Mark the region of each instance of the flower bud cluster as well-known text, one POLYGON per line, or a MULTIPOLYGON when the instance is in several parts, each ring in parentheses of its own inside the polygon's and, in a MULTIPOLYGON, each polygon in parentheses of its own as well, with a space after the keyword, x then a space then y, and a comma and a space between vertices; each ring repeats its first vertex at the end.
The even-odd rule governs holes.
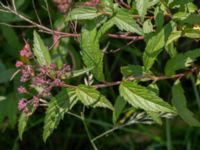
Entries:
MULTIPOLYGON (((19 86, 18 89, 18 93, 26 95, 31 98, 25 99, 27 98, 23 98, 19 101, 18 105, 18 109, 23 112, 27 114, 32 114, 30 110, 33 110, 29 108, 31 108, 36 109, 40 104, 40 99, 50 98, 48 97, 52 96, 51 92, 53 88, 58 87, 62 87, 64 83, 65 82, 61 79, 63 75, 67 72, 71 71, 71 69, 70 65, 64 64, 63 67, 59 68, 55 65, 57 64, 46 65, 40 66, 42 65, 37 66, 29 65, 31 64, 26 64, 21 61, 17 61, 15 65, 20 71, 21 75, 20 80, 21 83, 26 84, 28 85, 28 89, 23 86, 19 86), (35 91, 33 92, 37 94, 32 94, 34 93, 29 91, 35 91)), ((31 51, 30 46, 27 46, 27 42, 26 44, 22 50, 20 51, 20 55, 22 54, 21 52, 22 51, 29 50, 29 54, 32 54, 30 55, 22 55, 24 56, 30 59, 32 55, 33 55, 31 51)))

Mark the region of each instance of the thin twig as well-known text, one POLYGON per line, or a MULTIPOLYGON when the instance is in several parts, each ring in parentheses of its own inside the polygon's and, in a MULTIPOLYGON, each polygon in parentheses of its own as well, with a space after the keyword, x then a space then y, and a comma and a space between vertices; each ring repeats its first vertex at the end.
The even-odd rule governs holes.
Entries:
POLYGON ((37 12, 34 0, 32 0, 33 9, 34 9, 36 16, 40 25, 42 25, 41 19, 40 18, 37 12))
POLYGON ((2 22, 0 22, 1 25, 4 25, 9 27, 18 28, 34 28, 36 26, 32 25, 14 25, 2 22))

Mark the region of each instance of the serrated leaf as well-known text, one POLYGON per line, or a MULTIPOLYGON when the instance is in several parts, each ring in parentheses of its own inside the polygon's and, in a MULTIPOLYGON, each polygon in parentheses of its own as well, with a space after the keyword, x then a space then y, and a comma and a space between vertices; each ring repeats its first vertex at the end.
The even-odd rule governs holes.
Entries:
POLYGON ((120 96, 118 96, 114 105, 114 109, 112 118, 113 122, 113 123, 117 123, 116 122, 118 119, 120 115, 124 109, 126 105, 127 102, 120 96))
POLYGON ((93 67, 93 71, 92 69, 91 71, 94 75, 95 78, 100 81, 104 81, 103 66, 103 59, 104 55, 102 51, 100 49, 99 41, 97 37, 97 30, 94 22, 92 21, 88 21, 82 29, 81 40, 81 45, 82 51, 81 49, 82 58, 84 62, 85 65, 90 68, 91 67, 93 67))
POLYGON ((45 118, 44 121, 43 136, 43 140, 46 141, 47 139, 53 131, 58 125, 61 119, 63 119, 65 113, 71 109, 77 102, 78 101, 76 96, 75 94, 75 90, 73 89, 63 89, 59 94, 52 98, 48 105, 48 109, 47 107, 45 118))
POLYGON ((147 45, 145 49, 145 51, 143 55, 143 61, 145 69, 145 70, 149 70, 152 67, 157 56, 160 52, 161 50, 165 45, 168 39, 168 38, 172 31, 172 24, 170 23, 168 23, 162 30, 156 33, 155 34, 155 35, 148 40, 147 45))
POLYGON ((72 12, 71 10, 66 18, 66 21, 73 20, 80 20, 89 19, 93 19, 99 16, 100 15, 102 14, 100 13, 98 13, 96 8, 95 7, 91 7, 83 6, 85 7, 81 7, 72 9, 72 12))
POLYGON ((119 29, 123 31, 127 31, 139 34, 139 35, 143 35, 143 32, 139 25, 138 25, 132 16, 128 11, 121 9, 119 9, 116 14, 113 18, 114 23, 119 29))
POLYGON ((136 0, 136 7, 139 14, 142 20, 144 20, 145 15, 146 15, 149 4, 149 0, 136 0))
POLYGON ((112 105, 106 97, 104 96, 98 91, 94 88, 89 86, 83 85, 78 85, 80 86, 76 89, 76 93, 78 98, 83 104, 87 106, 91 106, 95 108, 96 107, 101 107, 108 108, 112 110, 114 109, 112 105))
POLYGON ((167 63, 165 67, 165 74, 169 76, 175 74, 175 71, 181 69, 183 69, 192 65, 192 63, 196 58, 200 57, 200 49, 194 49, 196 50, 189 51, 185 53, 180 53, 178 54, 174 57, 167 61, 167 63))
POLYGON ((114 26, 114 23, 112 19, 109 20, 102 25, 98 31, 97 35, 97 39, 99 39, 100 40, 105 33, 111 28, 114 26))
POLYGON ((120 94, 124 99, 134 107, 143 109, 147 111, 158 112, 170 112, 175 113, 175 111, 168 103, 164 101, 153 92, 150 90, 133 82, 129 81, 125 81, 121 83, 119 88, 120 94))
POLYGON ((18 131, 20 140, 22 140, 23 136, 23 134, 27 125, 28 120, 28 116, 26 114, 22 113, 21 114, 19 118, 18 127, 18 131))
POLYGON ((189 125, 194 126, 200 127, 200 122, 196 119, 193 117, 193 113, 187 108, 187 103, 184 93, 184 91, 181 85, 179 80, 177 80, 174 84, 172 88, 172 102, 173 104, 176 108, 178 113, 182 119, 188 123, 189 125))
POLYGON ((34 46, 33 50, 35 57, 36 55, 37 60, 40 65, 50 65, 51 63, 51 58, 48 50, 43 41, 39 35, 35 30, 34 32, 34 46))

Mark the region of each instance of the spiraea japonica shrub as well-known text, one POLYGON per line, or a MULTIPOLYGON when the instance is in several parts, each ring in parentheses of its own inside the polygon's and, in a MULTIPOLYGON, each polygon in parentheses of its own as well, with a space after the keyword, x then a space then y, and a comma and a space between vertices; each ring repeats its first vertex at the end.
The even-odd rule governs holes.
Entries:
POLYGON ((54 0, 50 3, 56 7, 62 17, 52 20, 51 17, 52 13, 48 6, 48 1, 45 2, 50 24, 45 26, 39 22, 32 20, 17 10, 15 1, 5 4, 1 3, 1 10, 14 14, 34 28, 32 39, 24 39, 24 46, 19 52, 20 59, 15 64, 17 70, 11 79, 16 80, 19 76, 20 84, 18 88, 18 93, 22 95, 18 103, 18 108, 21 114, 19 118, 18 128, 20 139, 27 126, 29 119, 40 109, 42 110, 44 117, 43 138, 44 142, 53 132, 65 115, 70 115, 80 119, 83 123, 90 142, 94 149, 98 148, 95 142, 99 139, 117 130, 132 126, 135 124, 162 124, 163 118, 172 119, 180 117, 189 125, 199 127, 200 123, 197 118, 187 106, 187 99, 184 90, 185 83, 191 81, 196 98, 195 105, 200 108, 199 94, 200 74, 200 68, 199 64, 200 50, 198 42, 200 38, 200 13, 197 2, 190 0, 129 0, 125 1, 119 0, 94 0, 88 1, 54 0), (96 134, 96 136, 91 136, 91 132, 88 126, 86 111, 100 112, 104 110, 113 124, 112 127, 101 134, 96 134), (51 38, 50 42, 44 41, 41 37, 45 35, 51 38))

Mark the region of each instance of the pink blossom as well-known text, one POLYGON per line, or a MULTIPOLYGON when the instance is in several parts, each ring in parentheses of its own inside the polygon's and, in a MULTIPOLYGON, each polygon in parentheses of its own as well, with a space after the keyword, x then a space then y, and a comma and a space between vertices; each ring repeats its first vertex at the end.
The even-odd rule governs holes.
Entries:
POLYGON ((21 110, 22 110, 26 107, 27 103, 26 100, 27 102, 27 100, 23 98, 23 99, 20 100, 18 104, 18 109, 21 110))
POLYGON ((62 86, 63 82, 59 79, 55 79, 54 82, 55 85, 58 86, 62 86))
POLYGON ((25 88, 23 86, 19 86, 21 87, 18 87, 18 93, 22 94, 27 92, 25 88))
POLYGON ((23 48, 20 52, 20 56, 29 58, 30 57, 32 56, 32 51, 31 53, 30 45, 26 42, 25 46, 23 48))
POLYGON ((23 62, 19 61, 17 61, 15 65, 17 68, 22 67, 24 65, 23 62))

